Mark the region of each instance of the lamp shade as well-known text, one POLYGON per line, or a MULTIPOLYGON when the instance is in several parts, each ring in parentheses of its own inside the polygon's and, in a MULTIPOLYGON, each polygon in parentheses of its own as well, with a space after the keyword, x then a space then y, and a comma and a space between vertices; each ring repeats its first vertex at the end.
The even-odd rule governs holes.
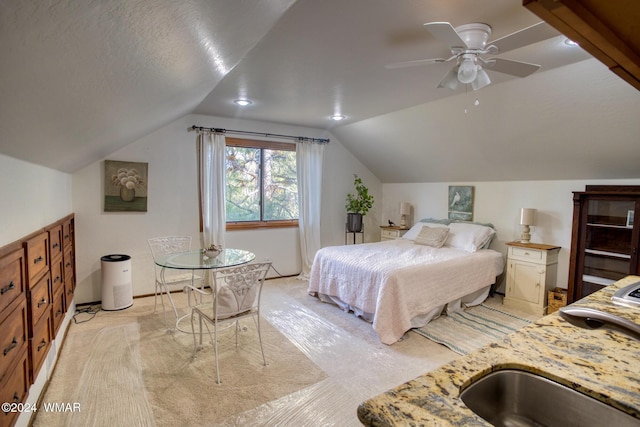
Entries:
POLYGON ((521 209, 520 220, 520 224, 523 225, 534 225, 535 221, 534 220, 536 209, 530 208, 523 208, 521 209))
POLYGON ((410 203, 406 202, 401 202, 400 205, 400 215, 410 215, 411 207, 410 203))

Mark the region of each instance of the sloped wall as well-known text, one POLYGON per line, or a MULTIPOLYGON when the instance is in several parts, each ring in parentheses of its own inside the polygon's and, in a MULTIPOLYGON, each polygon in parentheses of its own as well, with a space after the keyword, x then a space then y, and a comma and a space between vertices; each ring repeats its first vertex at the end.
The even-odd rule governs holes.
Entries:
POLYGON ((72 212, 71 191, 71 175, 45 167, 19 160, 0 154, 0 198, 2 206, 0 210, 0 246, 13 242, 39 229, 56 221, 72 212))

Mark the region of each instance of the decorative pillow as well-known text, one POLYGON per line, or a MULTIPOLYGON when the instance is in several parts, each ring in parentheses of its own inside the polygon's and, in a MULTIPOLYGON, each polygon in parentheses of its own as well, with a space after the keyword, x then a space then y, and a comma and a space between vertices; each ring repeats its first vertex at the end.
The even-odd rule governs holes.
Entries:
POLYGON ((450 232, 445 243, 446 246, 454 247, 460 249, 470 252, 475 252, 491 241, 496 231, 492 228, 475 224, 455 222, 449 225, 450 232))
POLYGON ((404 234, 402 238, 404 239, 411 240, 415 240, 418 235, 424 226, 435 227, 442 227, 446 228, 447 226, 446 225, 433 223, 418 222, 413 226, 404 234))
POLYGON ((446 227, 435 227, 423 226, 420 232, 416 238, 414 243, 437 248, 442 247, 448 236, 450 229, 446 227))

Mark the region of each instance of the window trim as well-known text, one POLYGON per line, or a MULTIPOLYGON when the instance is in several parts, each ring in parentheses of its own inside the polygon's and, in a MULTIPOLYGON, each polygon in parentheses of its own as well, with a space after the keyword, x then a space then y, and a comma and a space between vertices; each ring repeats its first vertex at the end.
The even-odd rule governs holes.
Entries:
MULTIPOLYGON (((296 151, 296 143, 290 143, 240 138, 226 137, 225 146, 233 146, 249 148, 269 149, 283 151, 296 151)), ((282 228, 299 227, 298 219, 294 220, 255 221, 239 221, 241 222, 226 221, 226 230, 244 230, 253 229, 276 228, 282 228)))

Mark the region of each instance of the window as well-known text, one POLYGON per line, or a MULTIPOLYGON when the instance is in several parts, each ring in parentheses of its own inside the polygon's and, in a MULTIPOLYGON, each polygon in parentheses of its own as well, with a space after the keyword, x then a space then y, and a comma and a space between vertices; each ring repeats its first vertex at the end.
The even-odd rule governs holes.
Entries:
POLYGON ((298 199, 295 144, 232 138, 226 138, 226 213, 227 229, 266 227, 298 226, 298 199))

